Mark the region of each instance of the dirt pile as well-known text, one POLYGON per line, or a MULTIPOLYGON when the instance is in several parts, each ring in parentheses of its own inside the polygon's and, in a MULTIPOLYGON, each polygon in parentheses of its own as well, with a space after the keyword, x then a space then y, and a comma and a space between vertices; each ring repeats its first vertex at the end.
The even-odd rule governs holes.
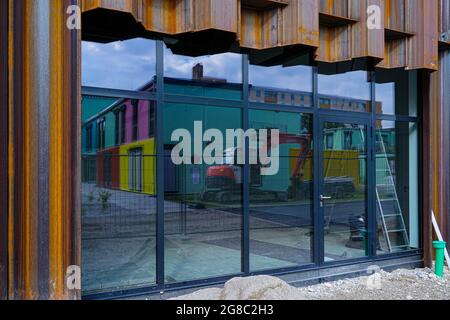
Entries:
POLYGON ((324 299, 331 300, 450 300, 450 273, 447 268, 445 278, 439 278, 429 269, 422 269, 410 270, 400 269, 390 273, 381 270, 372 276, 353 278, 301 288, 295 288, 278 278, 267 276, 260 276, 245 278, 235 278, 226 283, 223 288, 213 288, 201 290, 194 293, 176 298, 178 300, 320 300, 324 299))

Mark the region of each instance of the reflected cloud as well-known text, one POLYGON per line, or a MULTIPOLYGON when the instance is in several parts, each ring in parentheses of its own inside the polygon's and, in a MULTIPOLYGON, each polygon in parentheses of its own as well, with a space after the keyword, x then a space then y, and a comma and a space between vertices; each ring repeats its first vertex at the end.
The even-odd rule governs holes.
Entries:
POLYGON ((156 65, 156 58, 155 41, 144 39, 131 39, 133 40, 122 41, 106 44, 87 42, 82 42, 82 83, 84 86, 107 87, 121 89, 136 89, 146 83, 155 75, 156 65))
POLYGON ((334 75, 325 75, 319 74, 319 93, 326 95, 331 95, 343 97, 348 97, 356 99, 366 100, 370 100, 370 84, 367 78, 367 72, 361 71, 356 71, 342 74, 334 75))

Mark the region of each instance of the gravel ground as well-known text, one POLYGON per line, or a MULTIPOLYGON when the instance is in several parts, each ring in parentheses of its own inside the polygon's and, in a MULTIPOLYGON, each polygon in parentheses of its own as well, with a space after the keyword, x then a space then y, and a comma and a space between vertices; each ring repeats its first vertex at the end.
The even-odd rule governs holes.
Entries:
POLYGON ((390 273, 380 271, 374 276, 348 279, 301 288, 295 288, 280 279, 266 276, 261 276, 246 278, 236 278, 229 281, 223 289, 217 288, 204 289, 189 295, 176 298, 178 300, 323 300, 444 300, 450 300, 450 273, 447 268, 445 278, 436 277, 431 269, 422 269, 410 270, 400 269, 390 273))

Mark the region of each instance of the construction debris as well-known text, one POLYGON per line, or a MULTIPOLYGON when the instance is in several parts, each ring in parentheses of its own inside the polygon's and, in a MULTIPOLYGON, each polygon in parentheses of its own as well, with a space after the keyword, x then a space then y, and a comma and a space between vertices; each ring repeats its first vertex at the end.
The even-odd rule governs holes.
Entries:
POLYGON ((447 268, 444 278, 439 278, 429 269, 422 269, 410 270, 400 269, 391 273, 380 271, 374 275, 370 276, 346 279, 302 288, 296 288, 275 277, 263 276, 244 278, 235 278, 226 283, 223 288, 211 288, 198 291, 194 293, 176 298, 176 300, 301 300, 419 300, 450 300, 450 273, 447 268))

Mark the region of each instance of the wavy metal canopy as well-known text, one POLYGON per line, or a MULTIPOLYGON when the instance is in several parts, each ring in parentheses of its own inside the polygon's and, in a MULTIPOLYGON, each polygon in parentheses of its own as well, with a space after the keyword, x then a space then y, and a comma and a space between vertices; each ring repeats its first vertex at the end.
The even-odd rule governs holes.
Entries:
POLYGON ((227 51, 233 46, 247 52, 264 50, 273 51, 273 55, 280 54, 283 50, 274 51, 273 48, 284 49, 297 47, 316 52, 315 61, 330 63, 347 61, 357 58, 373 58, 380 63, 378 67, 438 70, 438 48, 450 47, 450 38, 440 41, 440 35, 448 29, 448 17, 444 16, 448 9, 448 0, 407 1, 401 0, 201 0, 82 0, 84 14, 83 39, 107 42, 139 36, 154 37, 169 37, 178 40, 171 47, 175 52, 190 55, 199 55, 227 51), (371 5, 378 5, 385 14, 381 17, 383 29, 369 30, 367 26, 368 13, 367 8, 371 5))

